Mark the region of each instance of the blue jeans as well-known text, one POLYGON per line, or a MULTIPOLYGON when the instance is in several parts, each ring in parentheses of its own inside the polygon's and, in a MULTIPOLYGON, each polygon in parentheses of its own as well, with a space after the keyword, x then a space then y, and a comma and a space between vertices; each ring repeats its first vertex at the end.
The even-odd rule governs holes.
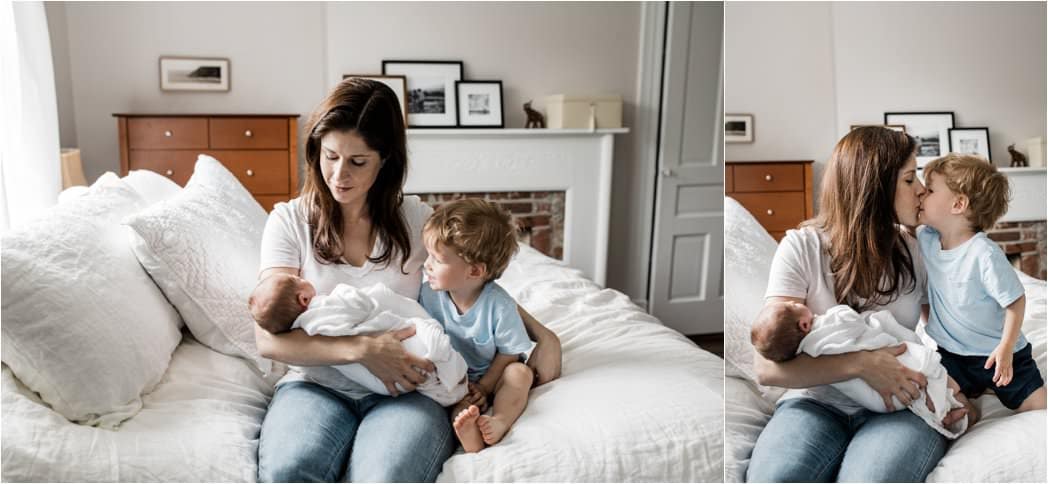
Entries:
POLYGON ((356 400, 346 398, 322 386, 310 382, 297 381, 286 383, 278 387, 262 423, 258 455, 258 481, 266 482, 434 482, 444 462, 454 451, 456 443, 447 412, 438 404, 415 391, 395 398, 383 395, 372 395, 356 400))
POLYGON ((864 410, 851 416, 811 398, 783 400, 760 435, 753 450, 746 477, 747 482, 923 482, 945 453, 949 441, 908 410, 882 414, 864 410))

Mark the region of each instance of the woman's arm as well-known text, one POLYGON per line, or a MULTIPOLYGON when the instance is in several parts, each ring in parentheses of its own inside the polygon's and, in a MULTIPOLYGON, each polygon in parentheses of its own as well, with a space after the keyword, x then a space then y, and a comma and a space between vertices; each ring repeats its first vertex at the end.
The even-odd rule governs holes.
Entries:
POLYGON ((542 385, 559 377, 561 373, 561 343, 555 333, 544 326, 518 304, 517 309, 524 323, 526 331, 531 339, 537 342, 526 364, 536 372, 535 386, 542 385))
MULTIPOLYGON (((897 361, 896 356, 905 352, 905 343, 897 346, 870 351, 860 351, 835 355, 826 355, 815 358, 802 353, 792 360, 777 363, 765 359, 758 353, 754 353, 754 368, 759 384, 792 388, 802 388, 835 383, 854 378, 861 378, 879 393, 888 409, 893 409, 892 395, 905 405, 919 397, 921 391, 927 384, 927 378, 919 372, 909 369, 897 361)), ((775 301, 792 301, 805 303, 801 298, 774 297, 766 299, 766 304, 775 301)))
MULTIPOLYGON (((316 335, 311 336, 299 329, 277 334, 270 333, 256 324, 254 329, 257 349, 262 357, 294 365, 305 366, 321 366, 360 363, 384 383, 391 395, 397 395, 396 383, 408 391, 412 391, 416 385, 425 381, 425 372, 436 371, 433 363, 406 352, 400 342, 416 333, 414 327, 373 336, 344 336, 332 337, 316 335)), ((298 270, 291 268, 270 268, 260 273, 260 280, 276 273, 287 273, 298 275, 298 270)))

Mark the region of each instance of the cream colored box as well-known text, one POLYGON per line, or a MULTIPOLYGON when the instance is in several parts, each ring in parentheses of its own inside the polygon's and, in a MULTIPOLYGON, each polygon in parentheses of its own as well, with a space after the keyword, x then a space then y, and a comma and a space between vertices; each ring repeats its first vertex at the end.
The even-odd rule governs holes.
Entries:
POLYGON ((547 120, 546 127, 552 129, 567 129, 572 128, 591 129, 622 128, 622 97, 618 95, 592 96, 576 96, 560 94, 546 97, 547 120))

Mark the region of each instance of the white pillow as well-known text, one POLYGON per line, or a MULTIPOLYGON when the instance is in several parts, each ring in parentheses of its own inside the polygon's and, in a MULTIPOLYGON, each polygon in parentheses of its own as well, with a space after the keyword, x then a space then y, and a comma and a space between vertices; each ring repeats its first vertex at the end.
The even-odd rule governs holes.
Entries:
POLYGON ((758 387, 764 397, 774 402, 786 389, 758 385, 753 369, 754 350, 750 340, 750 325, 762 307, 772 260, 778 244, 747 210, 733 198, 725 197, 724 210, 724 261, 725 273, 724 306, 725 371, 727 376, 734 376, 748 379, 758 387))
POLYGON ((124 222, 133 229, 132 247, 139 261, 179 312, 187 326, 198 341, 219 352, 252 360, 263 373, 271 370, 270 362, 258 355, 254 338, 254 322, 247 307, 247 300, 255 285, 259 262, 261 238, 267 214, 232 174, 215 159, 206 155, 200 155, 191 178, 184 189, 173 197, 127 218, 124 222))
POLYGON ((134 189, 146 202, 147 206, 173 197, 179 193, 182 188, 170 179, 155 172, 148 170, 132 170, 122 180, 134 189))
POLYGON ((2 357, 19 379, 64 417, 79 423, 112 428, 136 414, 142 405, 140 396, 154 388, 166 370, 173 351, 180 341, 178 314, 139 264, 128 243, 128 230, 118 222, 145 204, 133 189, 118 181, 93 187, 69 202, 56 205, 37 221, 2 235, 2 357))

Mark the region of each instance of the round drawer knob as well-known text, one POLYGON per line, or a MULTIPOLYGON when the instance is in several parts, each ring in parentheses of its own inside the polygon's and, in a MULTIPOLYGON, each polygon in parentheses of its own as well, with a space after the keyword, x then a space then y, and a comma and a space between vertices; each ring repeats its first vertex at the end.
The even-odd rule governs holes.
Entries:
POLYGON ((765 180, 770 182, 771 181, 773 180, 773 176, 770 174, 766 174, 764 178, 765 180))
POLYGON ((767 209, 766 213, 770 216, 770 215, 774 215, 774 211, 771 209, 767 209))
POLYGON ((246 130, 244 133, 245 137, 253 137, 253 132, 250 130, 246 130))
POLYGON ((170 177, 173 176, 173 170, 169 169, 167 171, 166 169, 165 175, 170 177))
POLYGON ((253 170, 249 169, 247 170, 246 171, 246 175, 250 177, 254 175, 254 174, 253 170))
POLYGON ((164 131, 164 136, 167 137, 171 137, 173 136, 173 132, 169 130, 165 130, 167 131, 164 131))

